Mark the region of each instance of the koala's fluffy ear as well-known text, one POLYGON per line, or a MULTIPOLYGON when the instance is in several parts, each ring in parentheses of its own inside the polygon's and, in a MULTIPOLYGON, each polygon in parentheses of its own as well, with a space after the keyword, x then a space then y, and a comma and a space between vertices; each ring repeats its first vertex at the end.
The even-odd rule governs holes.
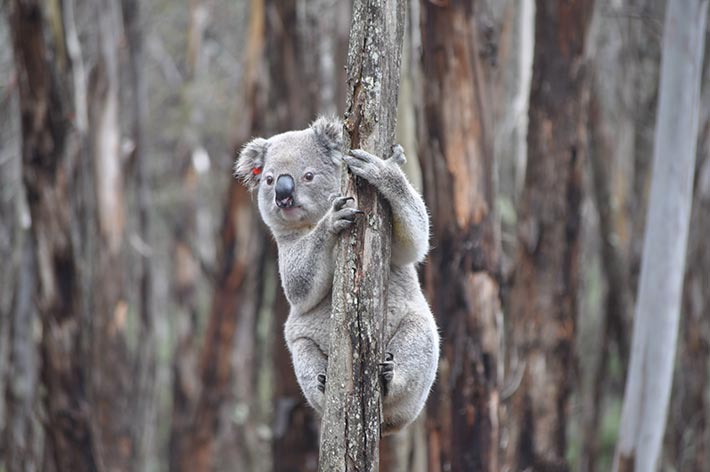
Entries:
POLYGON ((255 138, 244 146, 234 165, 234 175, 244 183, 248 187, 250 191, 255 189, 259 182, 263 168, 265 156, 268 145, 268 140, 261 138, 255 138))
POLYGON ((319 116, 309 127, 314 131, 316 138, 320 144, 326 148, 328 152, 342 152, 344 143, 343 142, 343 124, 341 120, 333 116, 319 116))

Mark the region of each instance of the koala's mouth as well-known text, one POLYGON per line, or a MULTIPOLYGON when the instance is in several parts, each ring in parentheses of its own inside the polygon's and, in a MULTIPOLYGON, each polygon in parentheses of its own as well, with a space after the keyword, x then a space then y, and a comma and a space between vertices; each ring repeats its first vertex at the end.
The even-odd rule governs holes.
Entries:
POLYGON ((291 221, 300 220, 301 216, 301 205, 296 205, 292 198, 290 203, 284 202, 281 204, 277 201, 276 204, 279 209, 280 214, 282 219, 286 221, 291 221), (285 205, 283 203, 287 203, 285 205))
POLYGON ((279 208, 284 209, 289 209, 293 207, 294 207, 294 200, 292 196, 288 196, 280 199, 276 199, 276 204, 279 208))

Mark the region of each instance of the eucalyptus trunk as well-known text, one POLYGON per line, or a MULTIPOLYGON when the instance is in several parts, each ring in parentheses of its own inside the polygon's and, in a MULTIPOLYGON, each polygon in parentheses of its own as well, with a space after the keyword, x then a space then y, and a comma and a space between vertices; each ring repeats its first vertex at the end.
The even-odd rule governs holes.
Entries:
POLYGON ((585 37, 591 13, 591 0, 578 0, 569 2, 544 1, 537 3, 532 83, 529 108, 528 155, 524 187, 521 195, 518 223, 518 246, 514 281, 510 295, 509 317, 511 349, 509 356, 509 377, 516 380, 510 394, 506 424, 508 439, 505 455, 506 466, 512 470, 564 470, 569 467, 566 459, 569 400, 574 378, 574 349, 580 255, 579 245, 582 193, 582 171, 584 167, 584 144, 582 137, 584 68, 580 66, 583 60, 585 37))
MULTIPOLYGON (((319 470, 323 472, 360 470, 377 471, 379 467, 379 446, 382 409, 379 363, 384 359, 383 332, 387 304, 386 295, 390 268, 391 210, 371 185, 351 177, 346 180, 347 194, 355 196, 357 207, 366 213, 367 221, 359 221, 352 230, 346 231, 338 246, 334 281, 328 370, 329 374, 322 422, 319 470)), ((345 120, 346 148, 360 148, 379 156, 389 156, 394 142, 401 59, 405 21, 405 1, 355 0, 354 5, 347 64, 347 93, 345 120)))
POLYGON ((654 470, 658 468, 671 390, 682 295, 683 278, 688 237, 698 130, 701 79, 708 6, 708 0, 669 0, 664 29, 659 96, 652 179, 633 332, 632 349, 614 469, 619 471, 654 470))

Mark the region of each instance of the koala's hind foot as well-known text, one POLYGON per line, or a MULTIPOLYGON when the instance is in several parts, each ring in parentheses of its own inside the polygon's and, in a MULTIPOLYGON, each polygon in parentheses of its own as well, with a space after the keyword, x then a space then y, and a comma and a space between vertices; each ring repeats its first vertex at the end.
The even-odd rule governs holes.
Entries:
MULTIPOLYGON (((385 361, 380 364, 380 372, 383 389, 383 394, 387 395, 389 384, 394 377, 394 371, 395 363, 393 353, 387 352, 385 356, 385 361)), ((316 375, 318 390, 324 393, 325 391, 327 377, 325 373, 321 373, 316 375)))
POLYGON ((388 393, 390 384, 394 377, 394 369, 395 365, 393 353, 389 352, 385 354, 385 361, 380 364, 380 372, 382 384, 383 394, 385 397, 388 393))
POLYGON ((438 335, 433 320, 421 314, 413 314, 405 318, 387 344, 386 351, 392 354, 392 378, 385 383, 386 394, 383 398, 383 434, 389 434, 400 430, 415 419, 421 411, 424 405, 435 376, 439 350, 438 341, 438 335), (396 358, 396 369, 393 367, 396 358))
POLYGON ((322 414, 324 401, 324 393, 326 378, 327 363, 328 361, 325 354, 315 342, 308 338, 303 337, 292 341, 289 347, 291 351, 296 375, 298 382, 309 404, 322 414))

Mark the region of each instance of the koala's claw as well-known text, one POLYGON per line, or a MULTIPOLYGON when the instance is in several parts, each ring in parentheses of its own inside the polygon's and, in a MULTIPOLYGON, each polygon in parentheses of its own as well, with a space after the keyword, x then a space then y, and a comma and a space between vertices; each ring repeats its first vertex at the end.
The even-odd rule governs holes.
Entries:
POLYGON ((406 164, 406 158, 403 147, 398 144, 392 147, 392 152, 388 160, 400 166, 406 164))
POLYGON ((380 373, 382 381, 383 391, 384 395, 387 395, 390 383, 393 380, 395 363, 393 354, 390 352, 385 353, 385 361, 380 364, 380 373))
POLYGON ((325 391, 326 375, 323 373, 317 375, 317 382, 318 382, 317 386, 318 390, 324 393, 325 391))
POLYGON ((364 212, 354 208, 346 207, 339 210, 333 211, 330 222, 330 228, 333 233, 339 233, 350 226, 355 220, 358 215, 364 214, 364 212))
POLYGON ((350 208, 346 208, 341 210, 336 214, 339 220, 346 220, 351 222, 355 220, 356 216, 359 214, 365 214, 360 210, 350 208))
POLYGON ((345 206, 348 201, 353 200, 354 200, 354 197, 350 196, 338 196, 334 198, 332 206, 335 211, 339 211, 340 210, 345 206))
POLYGON ((352 149, 349 156, 345 156, 347 157, 355 158, 361 161, 366 162, 371 162, 379 158, 361 149, 352 149))

